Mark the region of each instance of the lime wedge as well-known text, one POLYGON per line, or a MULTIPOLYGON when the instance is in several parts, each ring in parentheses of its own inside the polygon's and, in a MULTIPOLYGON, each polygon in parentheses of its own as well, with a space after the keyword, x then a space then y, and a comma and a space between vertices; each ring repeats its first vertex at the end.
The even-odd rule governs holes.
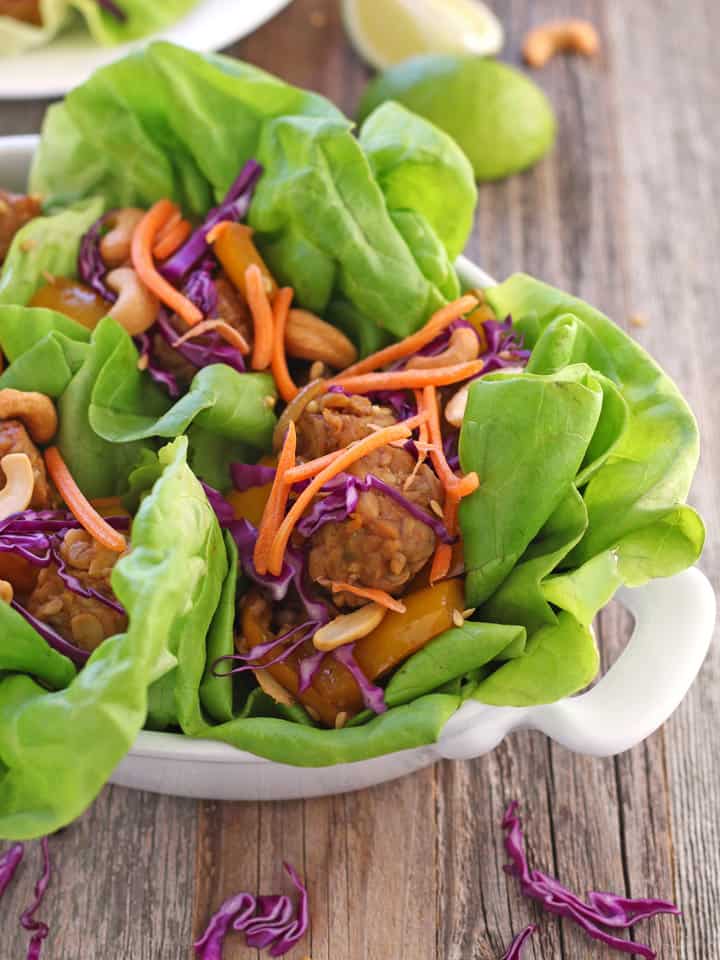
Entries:
POLYGON ((409 57, 424 53, 471 53, 484 56, 496 53, 501 49, 504 37, 502 25, 490 9, 476 0, 343 0, 342 8, 345 27, 355 49, 370 64, 378 69, 384 69, 409 57))

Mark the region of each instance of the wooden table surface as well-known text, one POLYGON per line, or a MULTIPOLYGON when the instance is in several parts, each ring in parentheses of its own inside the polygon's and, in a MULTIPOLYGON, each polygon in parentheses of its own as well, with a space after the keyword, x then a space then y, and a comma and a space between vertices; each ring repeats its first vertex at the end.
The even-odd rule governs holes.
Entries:
MULTIPOLYGON (((661 918, 638 931, 667 958, 710 960, 720 957, 720 740, 718 736, 720 651, 715 648, 691 693, 672 719, 646 743, 617 759, 595 760, 573 755, 532 733, 512 735, 490 755, 468 763, 447 763, 364 793, 302 802, 251 804, 197 802, 107 788, 82 819, 50 842, 58 872, 43 913, 53 923, 45 960, 174 960, 191 957, 189 945, 215 907, 232 891, 282 889, 280 861, 289 858, 306 876, 312 899, 312 933, 291 960, 496 960, 514 932, 540 916, 504 874, 499 819, 510 798, 522 799, 532 860, 579 890, 606 889, 674 898, 685 910, 682 919, 661 918)), ((720 324, 718 312, 720 217, 720 62, 717 52, 720 6, 715 0, 515 0, 493 2, 508 30, 504 57, 517 63, 523 34, 535 23, 566 13, 593 19, 603 40, 599 59, 558 58, 536 76, 558 109, 559 135, 554 153, 532 171, 503 183, 482 186, 470 255, 498 278, 520 268, 570 290, 602 308, 622 324, 639 312, 648 325, 628 328, 660 360, 688 396, 700 422, 704 451, 692 498, 708 522, 708 543, 701 565, 716 581, 720 565, 718 478, 720 474, 720 324)), ((369 74, 345 41, 335 0, 296 0, 289 9, 230 52, 331 97, 350 113, 369 74)), ((526 956, 538 960, 602 958, 612 955, 571 926, 546 917, 526 956)), ((34 869, 28 867, 1 907, 0 956, 22 957, 26 934, 15 932, 14 919, 30 896, 34 869)), ((37 131, 45 103, 0 104, 0 134, 37 131)), ((598 635, 606 662, 618 654, 627 624, 613 608, 603 615, 598 635)), ((225 960, 257 957, 237 937, 226 944, 225 960)))

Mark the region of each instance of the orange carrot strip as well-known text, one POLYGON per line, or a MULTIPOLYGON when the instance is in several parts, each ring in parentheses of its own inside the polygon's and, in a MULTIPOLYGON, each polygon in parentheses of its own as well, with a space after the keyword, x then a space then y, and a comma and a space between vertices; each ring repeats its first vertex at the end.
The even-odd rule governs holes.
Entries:
POLYGON ((273 350, 273 315, 260 268, 255 264, 251 264, 245 271, 248 304, 252 314, 254 329, 254 344, 251 365, 254 370, 265 370, 271 365, 273 350))
POLYGON ((278 291, 273 303, 273 347, 271 365, 271 370, 281 397, 288 404, 299 392, 289 373, 285 349, 285 331, 289 309, 293 296, 293 288, 285 287, 278 291))
POLYGON ((452 492, 454 497, 459 500, 471 494, 479 487, 479 478, 476 472, 473 471, 457 479, 453 486, 452 492))
POLYGON ((58 449, 54 446, 46 449, 44 453, 45 462, 48 472, 60 495, 70 511, 87 533, 102 545, 113 552, 122 553, 128 547, 125 537, 108 524, 93 507, 78 487, 58 449))
POLYGON ((342 455, 343 450, 337 450, 324 455, 320 457, 295 466, 287 472, 286 479, 291 485, 297 483, 310 479, 342 455))
POLYGON ((354 442, 344 449, 336 459, 317 474, 298 497, 283 521, 273 541, 269 556, 268 569, 271 574, 278 575, 282 569, 286 549, 291 533, 305 510, 324 484, 362 457, 395 440, 411 436, 412 431, 426 418, 423 414, 386 428, 354 442))
POLYGON ((131 257, 133 266, 143 283, 167 306, 176 313, 191 326, 203 320, 202 312, 189 300, 173 287, 158 273, 153 260, 152 249, 159 230, 178 209, 169 200, 165 199, 157 202, 143 217, 133 233, 131 248, 131 257))
POLYGON ((330 585, 333 593, 347 592, 357 596, 368 599, 392 611, 399 613, 405 613, 407 608, 402 602, 393 597, 388 593, 380 589, 361 587, 344 582, 335 581, 331 581, 330 585))
POLYGON ((189 340, 215 330, 232 346, 236 348, 241 354, 246 355, 250 353, 250 347, 246 340, 241 333, 226 322, 221 320, 205 320, 194 326, 170 345, 175 348, 189 340))
MULTIPOLYGON (((431 585, 447 576, 449 572, 452 560, 452 545, 438 541, 434 555, 429 576, 429 580, 431 585)), ((458 499, 453 493, 449 493, 446 497, 444 513, 444 522, 449 534, 454 537, 457 532, 457 519, 458 499)))
POLYGON ((330 384, 340 386, 350 393, 361 394, 384 390, 413 390, 433 386, 447 386, 470 378, 481 372, 484 366, 484 361, 479 359, 449 366, 426 369, 413 369, 361 374, 356 376, 347 376, 343 374, 333 379, 330 384))
POLYGON ((287 482, 286 473, 295 462, 296 446, 296 430, 294 422, 290 421, 280 454, 271 491, 263 513, 254 550, 253 561, 256 569, 261 576, 267 573, 270 549, 284 516, 291 485, 287 482))
POLYGON ((415 353, 433 340, 451 323, 461 315, 477 306, 478 302, 476 296, 466 295, 454 301, 437 311, 420 330, 400 341, 372 354, 349 367, 343 372, 343 376, 357 375, 373 371, 415 353))
POLYGON ((153 255, 156 260, 165 260, 174 254, 185 242, 192 232, 192 227, 188 220, 180 219, 164 235, 159 237, 153 248, 153 255))
POLYGON ((440 426, 439 413, 436 390, 434 386, 430 385, 424 388, 423 395, 423 409, 427 414, 429 438, 432 445, 430 449, 430 456, 439 478, 445 489, 449 491, 458 480, 457 476, 448 464, 443 449, 443 444, 440 426))

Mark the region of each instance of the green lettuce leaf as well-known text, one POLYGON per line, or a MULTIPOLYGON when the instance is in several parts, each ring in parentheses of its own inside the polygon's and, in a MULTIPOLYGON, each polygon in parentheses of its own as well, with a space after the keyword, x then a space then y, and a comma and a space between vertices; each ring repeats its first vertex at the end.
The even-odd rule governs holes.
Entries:
POLYGON ((322 97, 296 89, 248 65, 217 56, 204 56, 161 42, 105 68, 49 110, 31 178, 32 188, 60 203, 100 194, 108 207, 134 204, 146 206, 165 195, 179 201, 187 213, 202 217, 214 199, 220 199, 246 159, 257 158, 265 168, 248 215, 258 243, 279 280, 292 284, 302 306, 329 314, 337 301, 352 305, 353 335, 364 346, 371 330, 383 329, 402 337, 423 323, 429 313, 458 290, 452 260, 468 235, 475 195, 465 158, 446 135, 400 108, 383 108, 369 123, 363 143, 353 137, 351 123, 322 97), (449 190, 458 207, 451 213, 446 204, 449 190), (417 149, 421 164, 409 159, 417 149))
POLYGON ((148 2, 148 0, 120 0, 120 4, 127 17, 124 23, 103 9, 97 0, 70 0, 72 7, 82 14, 93 37, 100 43, 109 45, 129 42, 164 29, 198 4, 198 0, 163 0, 159 3, 148 2))
POLYGON ((61 212, 35 218, 20 229, 13 239, 10 249, 0 271, 0 304, 26 305, 38 289, 46 283, 45 274, 64 277, 76 277, 77 259, 81 238, 102 212, 102 202, 97 199, 89 199, 61 212))
POLYGON ((489 598, 518 562, 525 551, 570 489, 583 464, 601 418, 605 391, 586 364, 576 364, 549 376, 496 374, 477 380, 471 387, 460 439, 460 457, 464 472, 476 471, 483 480, 476 492, 462 503, 460 512, 466 567, 466 593, 469 606, 476 606, 489 598))
POLYGON ((667 576, 687 566, 700 556, 704 540, 703 524, 692 509, 684 504, 698 460, 699 442, 696 421, 676 386, 647 353, 616 324, 582 301, 522 274, 488 290, 488 300, 499 315, 512 314, 514 322, 534 349, 530 369, 545 374, 582 361, 617 385, 628 408, 628 419, 619 442, 582 491, 588 514, 588 529, 567 560, 569 566, 579 566, 605 549, 618 549, 626 583, 636 586, 655 576, 667 576))
POLYGON ((473 694, 473 698, 492 705, 527 706, 553 702, 581 690, 593 680, 599 668, 599 655, 591 630, 564 611, 558 615, 556 624, 543 627, 533 635, 523 656, 505 663, 478 684, 473 694))
POLYGON ((185 463, 186 440, 180 439, 159 453, 163 474, 143 502, 132 526, 132 551, 118 562, 112 577, 114 591, 130 615, 127 632, 104 641, 78 675, 56 655, 48 654, 40 637, 28 636, 26 624, 4 611, 1 650, 15 650, 8 665, 17 672, 0 678, 0 837, 19 839, 40 836, 65 826, 88 806, 134 741, 146 718, 148 686, 175 665, 171 651, 184 649, 205 635, 214 611, 227 562, 217 522, 201 488, 185 463), (54 686, 67 685, 51 693, 30 676, 35 675, 54 686))

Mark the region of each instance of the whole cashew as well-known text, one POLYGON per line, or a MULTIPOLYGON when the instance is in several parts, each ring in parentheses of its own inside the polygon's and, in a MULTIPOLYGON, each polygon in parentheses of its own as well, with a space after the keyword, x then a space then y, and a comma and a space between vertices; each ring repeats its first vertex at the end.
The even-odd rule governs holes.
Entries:
POLYGON ((444 412, 445 418, 451 425, 459 429, 462 425, 468 398, 470 383, 466 383, 457 390, 446 404, 444 412))
POLYGON ((56 411, 51 399, 43 394, 35 392, 27 392, 9 388, 0 389, 0 420, 19 419, 25 424, 33 440, 38 443, 47 443, 56 433, 58 426, 58 420, 56 411))
POLYGON ((6 484, 0 492, 0 521, 27 508, 33 495, 35 479, 31 462, 27 454, 17 453, 4 456, 0 461, 0 465, 6 477, 6 484))
POLYGON ((129 207, 117 210, 109 216, 108 220, 112 225, 110 230, 101 239, 99 248, 102 259, 108 267, 117 267, 129 261, 132 236, 137 225, 144 215, 144 210, 129 207))
POLYGON ((3 602, 7 604, 11 604, 14 598, 14 588, 10 582, 5 580, 0 580, 0 602, 3 602))
POLYGON ((476 359, 479 355, 480 346, 477 334, 468 327, 457 327, 451 334, 447 348, 440 354, 433 356, 415 356, 407 364, 407 369, 430 369, 452 365, 476 359))
POLYGON ((329 651, 358 640, 372 632, 383 620, 387 612, 385 608, 375 603, 369 603, 348 614, 341 614, 314 633, 313 643, 317 650, 329 651))
POLYGON ((533 68, 541 68, 558 52, 569 51, 592 57, 598 52, 600 44, 597 31, 591 22, 579 19, 560 19, 540 25, 528 33, 523 44, 523 55, 526 62, 533 68))
POLYGON ((105 279, 108 286, 118 294, 118 298, 108 315, 114 319, 132 336, 137 336, 145 332, 155 321, 159 307, 158 299, 147 289, 133 269, 129 267, 120 267, 108 273, 105 279))

